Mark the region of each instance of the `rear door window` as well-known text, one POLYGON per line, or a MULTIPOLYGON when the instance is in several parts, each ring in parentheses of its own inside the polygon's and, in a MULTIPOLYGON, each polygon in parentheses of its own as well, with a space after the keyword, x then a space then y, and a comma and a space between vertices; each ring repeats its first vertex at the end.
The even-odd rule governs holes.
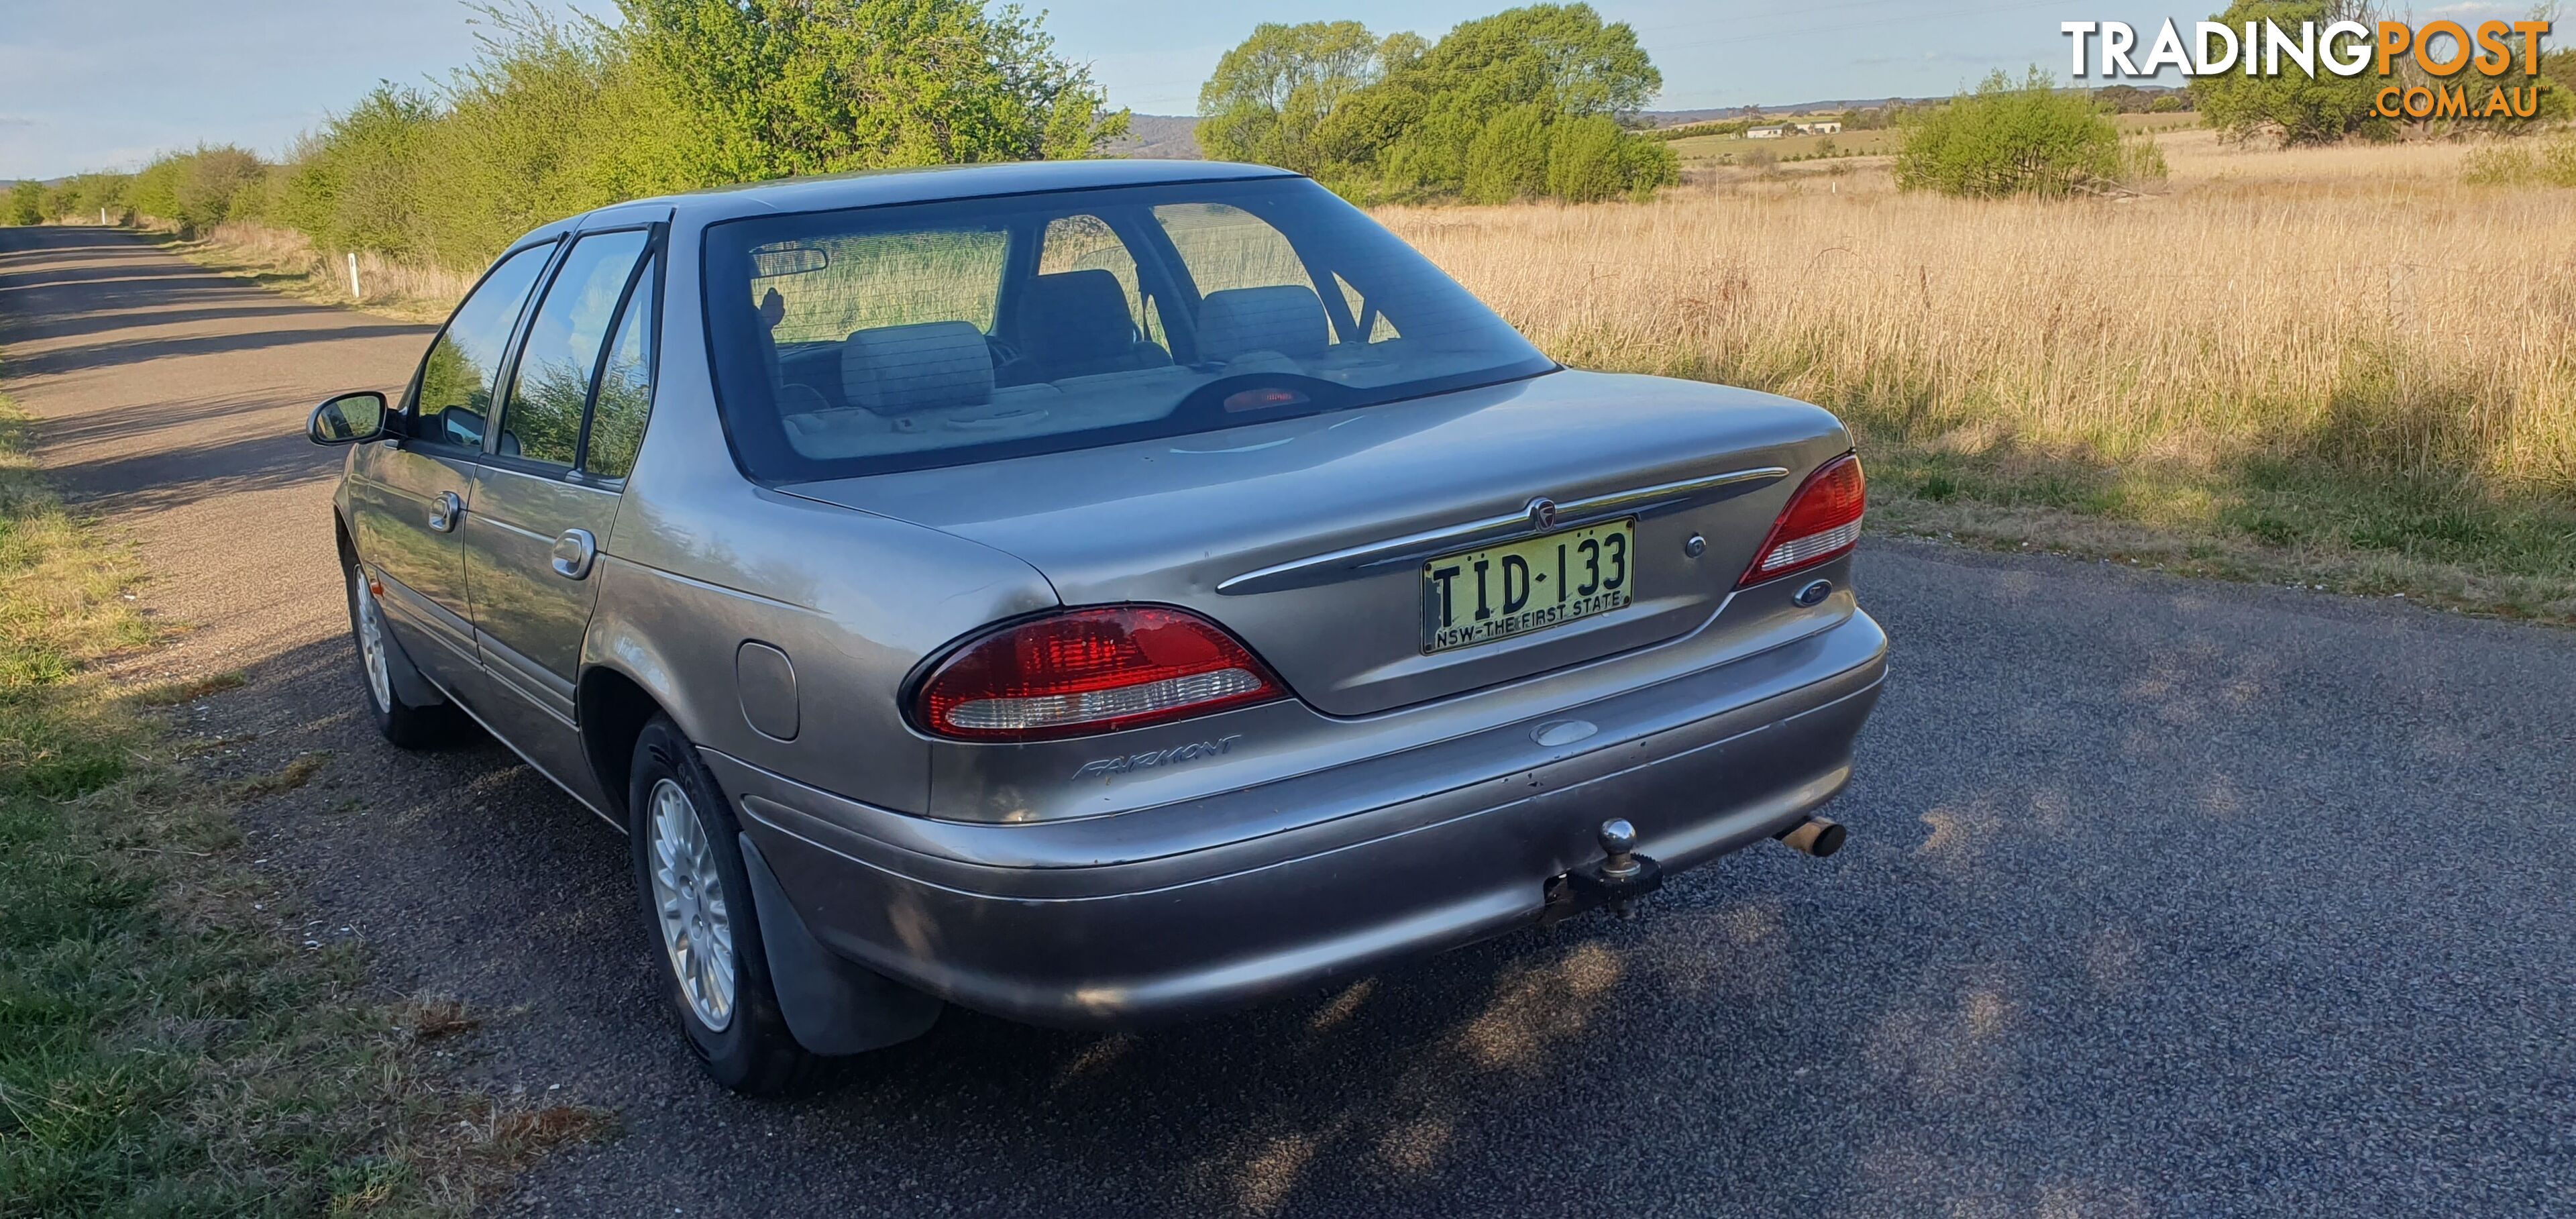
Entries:
POLYGON ((532 320, 504 410, 496 454, 569 469, 578 458, 581 427, 603 346, 650 234, 642 229, 586 235, 577 241, 547 289, 532 320))

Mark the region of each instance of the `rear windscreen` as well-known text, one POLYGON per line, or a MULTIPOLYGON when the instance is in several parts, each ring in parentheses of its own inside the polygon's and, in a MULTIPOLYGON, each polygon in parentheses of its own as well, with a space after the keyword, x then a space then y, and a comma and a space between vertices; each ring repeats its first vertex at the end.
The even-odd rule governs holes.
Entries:
POLYGON ((1292 415, 1353 408, 1533 375, 1555 367, 1492 312, 1373 220, 1306 179, 1288 177, 979 199, 754 218, 710 226, 704 240, 705 305, 720 403, 737 452, 755 479, 793 482, 985 460, 1199 432, 1292 415))

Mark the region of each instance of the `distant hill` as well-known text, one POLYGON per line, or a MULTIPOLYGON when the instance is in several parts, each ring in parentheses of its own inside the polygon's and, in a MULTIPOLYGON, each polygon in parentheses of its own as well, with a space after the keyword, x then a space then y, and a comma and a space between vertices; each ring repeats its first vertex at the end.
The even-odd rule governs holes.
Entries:
MULTIPOLYGON (((1639 117, 1655 128, 1746 117, 1756 113, 1772 116, 1829 113, 1880 107, 1895 103, 1917 104, 1945 99, 1884 97, 1880 98, 1823 100, 1790 104, 1640 112, 1639 117)), ((1132 114, 1129 136, 1109 145, 1106 151, 1112 155, 1158 159, 1199 159, 1203 155, 1195 140, 1196 117, 1151 115, 1132 114)), ((2184 93, 2181 89, 2156 86, 2131 86, 2138 94, 2184 93)))
POLYGON ((1112 143, 1106 150, 1112 155, 1151 159, 1200 159, 1203 155, 1195 139, 1196 117, 1135 114, 1131 116, 1129 136, 1112 143))
MULTIPOLYGON (((1131 114, 1129 135, 1104 147, 1107 155, 1155 159, 1199 159, 1204 155, 1195 140, 1196 117, 1151 115, 1131 114)), ((1657 128, 1714 120, 1745 117, 1745 107, 1643 112, 1638 116, 1657 128)), ((1816 102, 1793 107, 1760 107, 1762 114, 1792 114, 1813 111, 1854 109, 1885 104, 1891 98, 1865 101, 1816 102)))

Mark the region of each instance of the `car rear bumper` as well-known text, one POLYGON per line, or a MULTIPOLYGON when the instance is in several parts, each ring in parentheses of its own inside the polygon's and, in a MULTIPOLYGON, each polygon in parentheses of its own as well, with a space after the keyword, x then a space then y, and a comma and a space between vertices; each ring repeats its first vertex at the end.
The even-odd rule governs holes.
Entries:
POLYGON ((880 972, 969 1008, 1033 1023, 1086 1028, 1130 1027, 1226 1009, 1399 958, 1471 942, 1536 919, 1549 879, 1600 856, 1594 829, 1608 816, 1626 817, 1669 875, 1771 835, 1833 798, 1849 781, 1854 740, 1878 698, 1886 669, 1886 636, 1858 612, 1832 628, 1752 657, 1372 765, 1341 768, 1182 804, 1072 821, 970 825, 932 821, 856 804, 711 752, 706 759, 745 813, 744 825, 814 934, 828 947, 880 972), (1553 750, 1545 762, 1499 773, 1489 762, 1508 748, 1527 758, 1536 729, 1571 719, 1596 729, 1575 751, 1553 750), (1207 829, 1237 819, 1275 828, 1279 809, 1321 810, 1313 820, 1210 844, 1207 829), (1423 791, 1422 774, 1447 764, 1446 786, 1423 791))

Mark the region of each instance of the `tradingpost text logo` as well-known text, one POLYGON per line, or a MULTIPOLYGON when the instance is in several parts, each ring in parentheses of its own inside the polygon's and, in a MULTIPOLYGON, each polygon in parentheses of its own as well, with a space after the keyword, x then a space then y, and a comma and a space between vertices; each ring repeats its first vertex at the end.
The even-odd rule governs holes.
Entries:
POLYGON ((2268 20, 2242 24, 2198 21, 2188 37, 2168 18, 2141 58, 2139 32, 2124 22, 2064 21, 2060 30, 2072 40, 2072 75, 2147 78, 2171 68, 2190 78, 2238 73, 2250 77, 2276 77, 2289 73, 2353 78, 2368 74, 2382 80, 2372 109, 2383 118, 2532 118, 2539 112, 2541 41, 2552 29, 2549 20, 2484 21, 2473 29, 2448 19, 2417 24, 2389 21, 2302 22, 2294 32, 2268 20))

